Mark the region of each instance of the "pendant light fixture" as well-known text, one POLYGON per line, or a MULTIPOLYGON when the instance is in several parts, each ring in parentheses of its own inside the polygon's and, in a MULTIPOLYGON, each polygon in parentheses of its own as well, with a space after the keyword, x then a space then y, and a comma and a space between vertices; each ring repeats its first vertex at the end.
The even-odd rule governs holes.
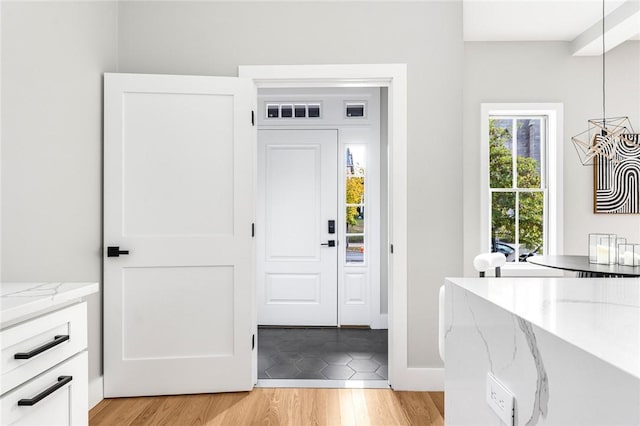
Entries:
POLYGON ((571 138, 573 144, 583 165, 594 165, 600 160, 609 161, 616 165, 629 151, 640 147, 639 135, 634 132, 628 117, 618 117, 606 118, 606 67, 605 28, 605 0, 602 0, 602 118, 588 120, 588 129, 571 138))

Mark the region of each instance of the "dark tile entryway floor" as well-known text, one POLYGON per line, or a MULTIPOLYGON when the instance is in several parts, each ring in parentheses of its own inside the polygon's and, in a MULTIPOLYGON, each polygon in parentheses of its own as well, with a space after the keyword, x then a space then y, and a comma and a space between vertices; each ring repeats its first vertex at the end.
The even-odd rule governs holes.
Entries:
POLYGON ((328 328, 272 328, 260 327, 258 331, 258 379, 305 379, 338 380, 386 380, 388 376, 387 330, 328 328))

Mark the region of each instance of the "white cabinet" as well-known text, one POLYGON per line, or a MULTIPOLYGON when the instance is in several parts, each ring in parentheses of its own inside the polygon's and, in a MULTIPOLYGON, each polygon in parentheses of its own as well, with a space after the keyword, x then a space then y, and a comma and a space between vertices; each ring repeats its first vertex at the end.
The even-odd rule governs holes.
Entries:
POLYGON ((26 321, 4 330, 0 331, 0 338, 2 350, 0 362, 0 369, 2 376, 0 388, 0 393, 3 394, 41 373, 87 348, 86 303, 79 303, 63 309, 26 321))
POLYGON ((45 426, 62 425, 84 425, 88 424, 87 359, 87 352, 84 350, 70 359, 39 375, 34 379, 3 395, 1 399, 2 425, 41 425, 45 426))
POLYGON ((49 303, 45 306, 41 302, 31 303, 31 308, 8 301, 14 293, 8 292, 3 285, 2 327, 0 334, 1 353, 0 358, 0 425, 88 425, 88 367, 87 344, 87 304, 78 299, 65 301, 62 296, 59 304, 49 303))

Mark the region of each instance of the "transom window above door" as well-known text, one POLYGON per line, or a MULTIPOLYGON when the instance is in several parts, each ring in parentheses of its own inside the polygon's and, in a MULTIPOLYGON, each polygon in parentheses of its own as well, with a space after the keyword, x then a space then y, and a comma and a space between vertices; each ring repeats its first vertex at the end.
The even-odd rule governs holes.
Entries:
POLYGON ((297 103, 266 103, 265 108, 265 118, 269 119, 290 118, 288 119, 294 118, 298 119, 303 118, 321 118, 321 102, 305 103, 295 102, 297 103))

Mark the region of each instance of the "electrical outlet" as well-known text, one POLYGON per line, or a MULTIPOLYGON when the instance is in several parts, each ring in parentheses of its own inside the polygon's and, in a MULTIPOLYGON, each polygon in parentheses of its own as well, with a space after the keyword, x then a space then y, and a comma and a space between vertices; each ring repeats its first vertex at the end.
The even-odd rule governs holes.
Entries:
POLYGON ((486 399, 487 403, 502 421, 502 422, 508 426, 513 426, 515 413, 515 397, 513 393, 496 378, 491 372, 487 373, 486 388, 486 399))

